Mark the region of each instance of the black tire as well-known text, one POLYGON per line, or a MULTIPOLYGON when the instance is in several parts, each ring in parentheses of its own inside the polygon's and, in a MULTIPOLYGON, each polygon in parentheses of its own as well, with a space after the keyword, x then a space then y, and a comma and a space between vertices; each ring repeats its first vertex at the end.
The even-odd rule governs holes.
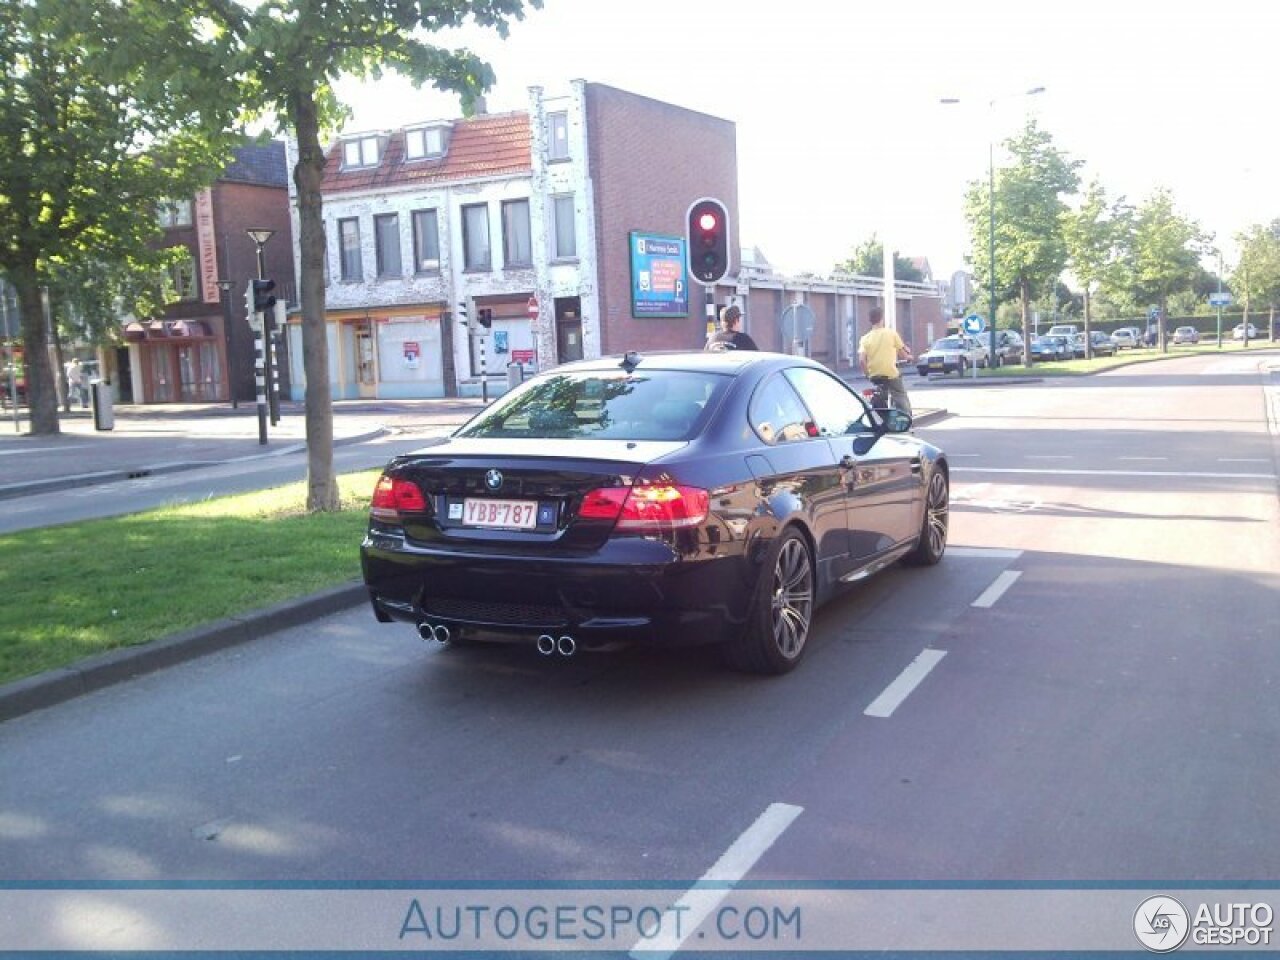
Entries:
POLYGON ((804 537, 793 528, 787 528, 770 547, 753 595, 750 613, 742 634, 725 644, 724 652, 727 662, 736 669, 751 673, 776 675, 789 672, 797 666, 805 653, 813 612, 816 580, 812 557, 804 537))
POLYGON ((926 493, 925 507, 921 530, 915 548, 902 558, 904 564, 912 566, 925 566, 937 564, 945 554, 949 520, 949 481, 944 468, 935 465, 930 477, 926 493))

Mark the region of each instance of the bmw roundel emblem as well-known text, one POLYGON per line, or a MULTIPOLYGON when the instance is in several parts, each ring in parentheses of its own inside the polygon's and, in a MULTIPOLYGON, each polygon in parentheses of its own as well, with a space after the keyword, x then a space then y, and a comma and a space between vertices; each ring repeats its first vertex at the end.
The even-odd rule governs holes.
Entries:
POLYGON ((491 469, 486 472, 484 480, 486 487, 492 491, 496 491, 500 489, 503 483, 503 475, 498 469, 491 469))

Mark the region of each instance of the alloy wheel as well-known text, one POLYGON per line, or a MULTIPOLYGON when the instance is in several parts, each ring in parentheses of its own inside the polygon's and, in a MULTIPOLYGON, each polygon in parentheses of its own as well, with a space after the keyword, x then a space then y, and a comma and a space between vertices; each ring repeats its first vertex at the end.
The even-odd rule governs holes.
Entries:
POLYGON ((783 545, 775 565, 772 600, 772 620, 774 641, 779 652, 789 661, 799 656, 807 639, 813 604, 813 572, 807 549, 800 538, 790 538, 783 545))
POLYGON ((945 549, 949 517, 949 501, 946 476, 939 470, 935 470, 931 478, 927 502, 926 533, 929 543, 929 551, 934 556, 940 556, 945 549))

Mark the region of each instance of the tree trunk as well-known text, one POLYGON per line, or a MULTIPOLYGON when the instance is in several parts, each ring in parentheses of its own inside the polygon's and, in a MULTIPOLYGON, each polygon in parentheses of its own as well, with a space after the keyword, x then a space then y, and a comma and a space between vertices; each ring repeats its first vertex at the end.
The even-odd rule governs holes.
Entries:
POLYGON ((321 185, 325 159, 319 139, 319 125, 314 97, 310 91, 295 91, 290 100, 290 118, 298 140, 299 160, 294 172, 299 208, 300 285, 303 363, 305 378, 305 418, 308 453, 307 506, 308 511, 337 511, 340 505, 340 495, 333 465, 333 415, 330 391, 324 277, 325 244, 323 231, 321 185))
POLYGON ((1166 328, 1167 306, 1168 299, 1167 294, 1162 293, 1159 298, 1157 324, 1157 340, 1160 352, 1163 353, 1168 353, 1168 346, 1166 334, 1166 328))
POLYGON ((1024 368, 1032 365, 1030 349, 1031 345, 1031 326, 1029 322, 1030 302, 1030 291, 1028 282, 1024 279, 1019 281, 1019 294, 1024 352, 1023 361, 1024 368))
POLYGON ((35 264, 31 263, 13 269, 9 278, 17 290, 21 312, 27 399, 32 435, 55 435, 60 433, 57 405, 58 400, 56 383, 50 364, 47 346, 46 324, 35 264))
POLYGON ((1084 325, 1085 360, 1091 360, 1093 355, 1093 351, 1091 339, 1091 303, 1090 286, 1086 283, 1083 291, 1084 325))
POLYGON ((450 309, 445 309, 441 315, 442 372, 444 383, 444 392, 446 397, 456 397, 458 393, 454 350, 453 329, 455 324, 460 318, 450 309))

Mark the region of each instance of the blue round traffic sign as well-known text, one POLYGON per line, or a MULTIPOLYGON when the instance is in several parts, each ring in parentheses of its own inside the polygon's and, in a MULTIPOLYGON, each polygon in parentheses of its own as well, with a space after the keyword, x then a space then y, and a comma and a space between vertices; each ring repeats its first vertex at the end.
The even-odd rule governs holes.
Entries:
POLYGON ((981 334, 986 329, 985 318, 977 314, 972 314, 964 318, 963 323, 963 328, 966 333, 973 335, 981 334))

